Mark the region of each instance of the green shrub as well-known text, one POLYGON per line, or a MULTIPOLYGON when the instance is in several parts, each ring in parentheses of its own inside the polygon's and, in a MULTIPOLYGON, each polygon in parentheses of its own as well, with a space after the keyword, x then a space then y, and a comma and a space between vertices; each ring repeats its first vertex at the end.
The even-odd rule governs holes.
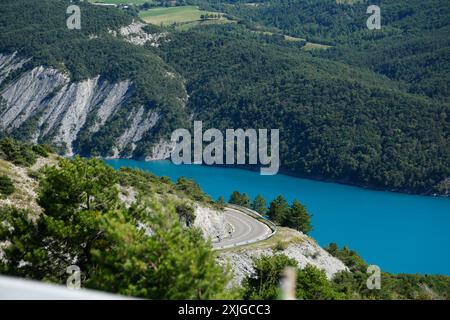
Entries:
POLYGON ((32 149, 33 152, 42 157, 48 157, 49 153, 52 152, 51 147, 50 147, 46 145, 33 145, 31 149, 32 149))
POLYGON ((34 180, 38 181, 40 177, 42 177, 43 174, 38 170, 34 170, 28 169, 27 172, 28 177, 32 178, 34 180))
POLYGON ((212 203, 212 201, 208 196, 204 194, 200 187, 194 180, 188 179, 184 177, 180 177, 175 184, 175 188, 180 191, 187 195, 192 199, 195 201, 212 203))
POLYGON ((273 300, 278 298, 280 293, 279 290, 279 284, 283 270, 287 267, 298 267, 298 263, 294 259, 290 258, 283 254, 278 254, 271 256, 262 256, 254 259, 254 266, 255 272, 251 275, 244 279, 243 285, 244 287, 244 299, 261 300, 273 300))
POLYGON ((225 204, 226 206, 225 200, 223 196, 220 196, 214 204, 214 208, 220 211, 223 211, 225 208, 225 204))
POLYGON ((181 223, 189 227, 194 223, 195 219, 195 211, 193 207, 190 204, 186 203, 180 203, 176 205, 176 212, 177 212, 180 223, 181 223))
POLYGON ((287 244, 284 242, 280 240, 275 244, 274 250, 278 251, 282 251, 286 249, 287 248, 287 244))
POLYGON ((246 193, 242 193, 242 194, 238 191, 234 191, 231 195, 229 201, 230 204, 233 204, 245 207, 250 207, 250 200, 247 194, 246 193))
POLYGON ((6 160, 12 162, 17 165, 22 166, 28 166, 33 165, 36 161, 36 154, 28 144, 8 138, 0 140, 0 156, 6 160))
POLYGON ((1 176, 0 177, 0 195, 8 196, 15 192, 15 187, 12 181, 8 176, 4 175, 3 175, 1 176))

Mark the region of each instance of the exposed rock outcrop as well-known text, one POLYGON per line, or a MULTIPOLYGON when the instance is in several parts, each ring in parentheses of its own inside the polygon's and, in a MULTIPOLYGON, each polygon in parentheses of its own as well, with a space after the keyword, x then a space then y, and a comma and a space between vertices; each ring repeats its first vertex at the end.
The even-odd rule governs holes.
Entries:
POLYGON ((7 107, 1 114, 0 125, 1 129, 7 132, 11 132, 24 125, 26 121, 32 120, 37 122, 37 127, 32 134, 32 141, 49 140, 66 150, 66 155, 73 155, 72 143, 76 140, 78 134, 85 124, 88 117, 96 113, 96 120, 90 130, 96 132, 123 103, 132 85, 130 81, 125 81, 117 83, 110 83, 99 76, 79 82, 71 82, 69 78, 57 70, 50 68, 45 68, 41 66, 23 74, 18 80, 8 85, 1 93, 2 97, 6 101, 7 107))
POLYGON ((16 52, 10 55, 5 55, 0 53, 0 84, 5 80, 12 71, 16 70, 21 69, 26 62, 30 61, 30 59, 21 59, 17 57, 17 53, 16 52))
MULTIPOLYGON (((75 148, 75 143, 82 133, 91 137, 102 129, 112 119, 119 118, 124 119, 121 125, 115 127, 114 136, 107 137, 114 140, 110 152, 115 156, 130 157, 141 140, 149 138, 148 132, 152 129, 161 118, 160 111, 143 106, 137 107, 130 107, 129 102, 134 92, 134 84, 130 79, 113 83, 102 77, 98 76, 75 82, 71 80, 69 76, 58 70, 49 67, 39 66, 29 70, 20 70, 29 59, 18 58, 16 54, 6 55, 0 54, 0 121, 0 130, 35 142, 47 142, 57 146, 61 153, 70 156, 77 152, 75 148), (18 70, 17 76, 8 78, 12 71, 18 70)), ((150 159, 163 159, 169 157, 172 146, 169 141, 157 140, 149 154, 144 155, 150 159)), ((183 106, 187 97, 175 97, 183 106)))
POLYGON ((146 157, 145 160, 155 160, 168 159, 170 156, 175 147, 175 143, 174 142, 162 140, 155 144, 154 144, 152 148, 151 155, 146 157))
POLYGON ((136 143, 141 140, 145 132, 149 130, 155 125, 159 118, 158 113, 150 111, 151 112, 145 111, 143 106, 140 106, 136 113, 130 113, 128 119, 129 126, 118 139, 117 144, 118 149, 124 149, 128 144, 133 152, 136 147, 136 143))
MULTIPOLYGON (((161 40, 165 38, 167 34, 166 32, 156 33, 149 33, 144 30, 145 24, 141 22, 136 22, 136 21, 131 24, 120 28, 118 34, 123 37, 127 41, 136 45, 142 46, 148 42, 151 46, 158 47, 161 40)), ((117 32, 113 31, 111 33, 117 36, 117 32)))
POLYGON ((219 234, 223 239, 227 234, 227 228, 225 220, 222 212, 213 209, 209 207, 203 206, 199 204, 195 204, 195 217, 194 226, 201 229, 205 238, 215 239, 219 234))

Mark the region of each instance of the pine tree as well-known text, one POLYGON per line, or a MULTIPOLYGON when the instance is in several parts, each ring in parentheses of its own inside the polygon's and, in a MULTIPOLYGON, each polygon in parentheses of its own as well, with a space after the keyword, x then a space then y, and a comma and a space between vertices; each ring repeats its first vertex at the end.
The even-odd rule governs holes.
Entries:
POLYGON ((285 226, 295 229, 302 232, 306 234, 312 231, 311 221, 311 217, 306 210, 305 206, 301 204, 298 200, 294 200, 289 210, 289 214, 286 217, 285 226))
POLYGON ((233 191, 231 195, 229 201, 230 204, 240 205, 241 197, 241 193, 238 191, 233 191))
POLYGON ((289 207, 287 202, 282 195, 280 195, 270 203, 268 214, 269 218, 276 223, 280 224, 284 223, 286 218, 289 213, 289 207))
POLYGON ((249 196, 245 193, 241 194, 240 192, 236 191, 235 191, 231 194, 230 198, 229 203, 245 207, 249 207, 250 205, 250 201, 249 196))
POLYGON ((0 176, 0 197, 3 196, 7 196, 15 192, 15 187, 13 182, 8 176, 4 175, 0 176))
POLYGON ((224 197, 222 196, 221 196, 217 199, 216 204, 216 206, 221 210, 223 210, 224 209, 226 204, 225 201, 224 197))
POLYGON ((241 206, 249 208, 250 206, 250 200, 249 196, 245 193, 243 193, 241 199, 241 206))
POLYGON ((267 210, 266 206, 266 202, 264 198, 260 195, 257 195, 251 205, 251 209, 261 214, 262 215, 266 214, 267 210))

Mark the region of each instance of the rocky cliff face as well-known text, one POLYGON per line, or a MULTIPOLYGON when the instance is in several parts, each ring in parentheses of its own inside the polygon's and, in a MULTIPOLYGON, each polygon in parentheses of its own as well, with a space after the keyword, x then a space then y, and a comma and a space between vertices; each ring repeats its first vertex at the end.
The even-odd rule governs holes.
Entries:
POLYGON ((204 237, 207 239, 215 240, 218 235, 222 238, 227 237, 227 226, 222 212, 213 209, 196 203, 195 208, 195 217, 194 226, 202 230, 204 237))
MULTIPOLYGON (((20 71, 29 59, 19 58, 16 54, 8 55, 0 54, 0 130, 36 142, 46 142, 57 146, 63 154, 71 156, 78 151, 74 149, 74 144, 82 133, 95 134, 105 126, 112 119, 119 117, 124 118, 124 126, 116 130, 110 156, 125 156, 130 156, 142 140, 149 137, 148 133, 157 123, 161 117, 158 111, 146 108, 142 105, 130 107, 128 103, 133 93, 134 85, 132 81, 128 80, 112 83, 99 76, 74 83, 67 75, 55 69, 41 66, 26 71, 20 72, 18 76, 14 76, 13 72, 20 71)), ((159 159, 166 158, 170 151, 170 143, 160 138, 154 143, 151 151, 144 156, 153 159, 159 159)), ((179 97, 179 101, 185 101, 187 97, 179 97)))

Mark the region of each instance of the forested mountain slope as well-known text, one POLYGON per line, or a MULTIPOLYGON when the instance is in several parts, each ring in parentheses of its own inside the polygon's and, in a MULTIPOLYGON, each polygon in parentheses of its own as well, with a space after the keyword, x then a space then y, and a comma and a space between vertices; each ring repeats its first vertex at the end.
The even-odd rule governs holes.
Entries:
MULTIPOLYGON (((382 30, 366 30, 366 4, 339 4, 331 0, 266 1, 246 3, 203 1, 187 1, 213 11, 222 11, 239 23, 223 25, 199 25, 181 32, 172 27, 148 27, 145 37, 161 39, 156 44, 149 42, 142 46, 130 44, 118 31, 140 18, 117 8, 105 8, 82 3, 83 27, 78 31, 67 31, 65 10, 70 2, 61 0, 25 1, 4 0, 0 9, 0 109, 2 132, 17 138, 52 143, 63 153, 98 154, 109 156, 160 158, 167 157, 171 146, 167 142, 173 129, 189 126, 189 119, 205 121, 205 127, 230 128, 280 128, 281 170, 291 174, 405 192, 446 194, 450 183, 449 107, 448 90, 449 11, 446 1, 434 0, 425 4, 419 1, 382 1, 382 30), (304 51, 304 41, 285 41, 280 33, 333 46, 326 50, 304 51)), ((129 34, 137 31, 135 26, 127 28, 129 34)))
POLYGON ((449 60, 450 4, 448 0, 413 1, 403 0, 363 1, 307 0, 215 1, 206 1, 207 5, 232 15, 252 29, 267 28, 292 36, 305 38, 311 41, 333 45, 334 49, 320 54, 353 65, 365 67, 396 80, 402 81, 409 91, 439 98, 449 98, 450 68, 449 60), (381 30, 369 30, 366 26, 366 21, 369 16, 366 12, 368 5, 379 5, 381 12, 381 30))
POLYGON ((281 166, 284 171, 306 176, 335 180, 388 189, 418 192, 435 192, 439 183, 449 176, 448 103, 409 93, 401 84, 371 71, 311 55, 300 50, 295 45, 279 43, 276 39, 261 40, 260 36, 248 33, 240 26, 213 26, 173 35, 170 41, 160 46, 168 61, 188 80, 187 87, 190 97, 188 105, 197 118, 205 121, 211 126, 222 128, 280 128, 281 166))
POLYGON ((78 153, 143 157, 154 155, 153 145, 159 143, 165 133, 180 126, 187 118, 184 106, 187 98, 182 81, 159 57, 142 48, 124 41, 110 32, 132 23, 132 17, 117 9, 100 7, 79 3, 82 11, 82 30, 69 30, 66 25, 68 1, 55 0, 33 1, 16 1, 4 0, 0 8, 0 90, 3 102, 0 111, 1 118, 0 125, 3 131, 17 138, 50 143, 57 146, 61 152, 69 154, 78 153))

